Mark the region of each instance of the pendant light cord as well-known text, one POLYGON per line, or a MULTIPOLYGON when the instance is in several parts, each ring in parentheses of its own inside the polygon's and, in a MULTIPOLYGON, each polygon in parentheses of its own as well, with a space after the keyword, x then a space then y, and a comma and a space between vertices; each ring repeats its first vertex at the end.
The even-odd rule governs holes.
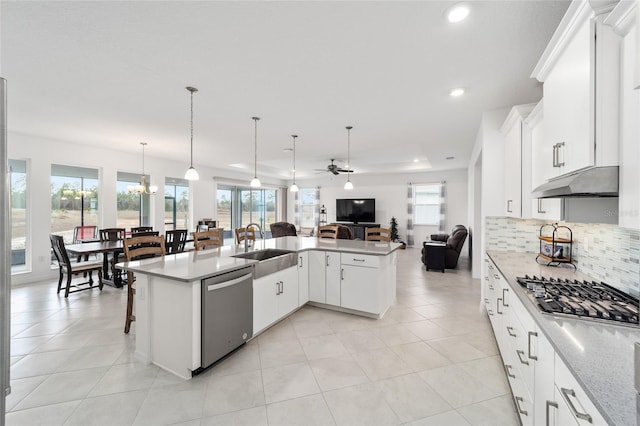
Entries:
POLYGON ((257 178, 257 123, 260 118, 258 117, 251 117, 254 121, 254 178, 257 178))
POLYGON ((191 153, 190 158, 191 156, 190 166, 192 169, 193 165, 193 95, 194 91, 190 91, 191 93, 191 110, 190 129, 191 133, 190 148, 191 153))
POLYGON ((139 143, 142 145, 142 174, 144 180, 145 170, 145 145, 148 143, 144 142, 139 143))
POLYGON ((352 126, 347 126, 346 128, 348 132, 348 154, 347 169, 348 181, 350 181, 350 171, 351 167, 350 158, 350 131, 352 128, 352 126))
POLYGON ((292 135, 293 141, 293 183, 295 186, 296 180, 296 141, 297 135, 292 135))

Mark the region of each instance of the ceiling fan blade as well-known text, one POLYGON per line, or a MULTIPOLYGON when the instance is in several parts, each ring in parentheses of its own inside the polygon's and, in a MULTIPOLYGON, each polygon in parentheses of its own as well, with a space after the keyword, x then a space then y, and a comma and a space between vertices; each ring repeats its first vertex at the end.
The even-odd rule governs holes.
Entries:
POLYGON ((335 169, 331 170, 328 170, 335 175, 339 175, 339 171, 335 169))
POLYGON ((353 170, 346 169, 340 168, 336 170, 339 172, 346 173, 353 173, 353 170))

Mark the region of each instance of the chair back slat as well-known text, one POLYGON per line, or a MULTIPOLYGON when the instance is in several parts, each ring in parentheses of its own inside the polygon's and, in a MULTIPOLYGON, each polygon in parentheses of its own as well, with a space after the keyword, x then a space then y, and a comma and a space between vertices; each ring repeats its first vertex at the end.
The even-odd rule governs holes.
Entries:
POLYGON ((188 231, 185 229, 179 229, 177 230, 172 230, 166 231, 165 235, 165 239, 166 253, 169 254, 181 253, 184 252, 188 231))
POLYGON ((100 241, 115 241, 124 240, 126 232, 125 228, 105 228, 100 230, 100 241))
POLYGON ((387 228, 365 228, 365 241, 380 241, 391 242, 391 230, 387 228))
POLYGON ((320 238, 337 239, 338 235, 338 226, 336 225, 327 225, 323 226, 318 227, 318 238, 320 238))
POLYGON ((66 267, 69 271, 71 268, 71 263, 65 246, 63 237, 59 235, 50 234, 50 239, 53 251, 57 261, 61 267, 66 267))
POLYGON ((216 228, 214 229, 210 229, 206 231, 198 232, 193 232, 194 242, 194 246, 196 250, 200 250, 210 246, 217 247, 223 246, 223 228, 216 228))
POLYGON ((157 236, 151 235, 145 235, 141 236, 134 236, 130 238, 125 238, 123 245, 126 260, 128 261, 138 260, 158 256, 165 256, 165 245, 164 236, 158 235, 157 236))

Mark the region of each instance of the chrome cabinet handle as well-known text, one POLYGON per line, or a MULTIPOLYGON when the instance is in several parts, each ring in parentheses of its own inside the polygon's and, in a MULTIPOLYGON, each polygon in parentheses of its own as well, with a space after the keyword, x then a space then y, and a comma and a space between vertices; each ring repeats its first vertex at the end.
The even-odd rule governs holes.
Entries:
POLYGON ((538 198, 538 213, 544 214, 548 213, 544 210, 542 205, 543 201, 541 198, 538 198))
POLYGON ((281 290, 281 294, 285 293, 284 292, 284 282, 282 281, 280 281, 281 290))
POLYGON ((524 399, 521 397, 516 396, 515 398, 518 411, 521 414, 528 416, 528 412, 524 410, 522 410, 520 406, 520 402, 524 402, 524 399))
POLYGON ((576 396, 575 391, 572 389, 561 388, 561 392, 570 409, 572 413, 576 418, 584 420, 592 423, 592 417, 588 413, 584 413, 578 412, 574 405, 569 396, 572 396, 577 399, 576 396))
POLYGON ((497 298, 496 301, 496 312, 501 315, 504 313, 502 312, 501 312, 499 308, 500 304, 500 300, 501 302, 502 298, 497 298))
POLYGON ((341 269, 341 280, 344 280, 344 269, 341 269))
POLYGON ((517 377, 509 371, 513 367, 510 365, 505 364, 505 367, 508 377, 515 378, 517 377))
POLYGON ((528 358, 534 360, 538 360, 538 359, 537 355, 531 355, 531 337, 533 336, 537 337, 538 336, 537 332, 528 332, 528 358))
POLYGON ((487 298, 483 299, 485 300, 485 304, 489 304, 489 299, 487 298))
POLYGON ((503 296, 502 301, 504 307, 508 307, 510 305, 507 303, 505 303, 505 300, 507 300, 505 292, 508 292, 509 290, 505 288, 502 291, 503 296))
POLYGON ((494 274, 494 278, 498 280, 499 279, 499 275, 498 274, 494 274))
POLYGON ((493 290, 494 288, 492 284, 488 284, 490 285, 488 286, 490 290, 493 290))
MULTIPOLYGON (((565 142, 561 142, 557 144, 557 167, 562 167, 565 165, 564 161, 560 162, 560 149, 564 147, 565 146, 565 142)), ((563 156, 563 161, 564 159, 564 154, 563 156)))
POLYGON ((276 295, 279 295, 280 293, 280 289, 279 282, 274 283, 276 284, 276 295))
POLYGON ((301 255, 299 258, 299 267, 302 268, 303 266, 303 259, 301 255))
POLYGON ((494 315, 492 310, 490 309, 487 310, 487 311, 490 316, 493 316, 494 315))
POLYGON ((558 164, 557 157, 558 144, 555 144, 553 147, 553 167, 560 167, 556 164, 558 164))
POLYGON ((511 203, 514 201, 512 200, 507 200, 507 212, 512 212, 511 205, 511 203))
POLYGON ((555 402, 547 400, 546 403, 546 421, 545 425, 548 426, 550 426, 550 407, 554 407, 554 408, 558 409, 558 404, 555 402))
POLYGON ((527 365, 529 365, 529 362, 525 359, 523 359, 523 357, 525 354, 525 352, 521 350, 517 350, 516 352, 521 363, 527 365))
POLYGON ((506 328, 508 332, 508 334, 512 337, 517 337, 516 333, 512 333, 513 329, 513 327, 509 326, 506 327, 506 328))

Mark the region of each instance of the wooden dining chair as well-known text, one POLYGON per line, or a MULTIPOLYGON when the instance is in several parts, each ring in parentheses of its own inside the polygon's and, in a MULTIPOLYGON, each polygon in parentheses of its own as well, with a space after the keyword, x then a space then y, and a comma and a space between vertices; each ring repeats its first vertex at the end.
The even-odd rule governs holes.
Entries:
MULTIPOLYGON (((73 240, 73 244, 77 244, 81 243, 85 241, 98 240, 98 227, 94 225, 87 225, 85 226, 76 226, 74 229, 73 240)), ((80 262, 82 260, 82 256, 78 256, 76 261, 80 262)), ((85 261, 87 261, 90 255, 85 255, 85 261)))
POLYGON ((255 235, 255 231, 253 227, 245 228, 246 227, 243 227, 235 229, 236 243, 239 244, 246 239, 248 241, 255 241, 256 237, 255 235))
POLYGON ((177 230, 170 230, 166 231, 165 236, 165 240, 166 254, 173 254, 180 253, 184 252, 188 233, 187 229, 179 229, 177 230))
POLYGON ((63 236, 51 234, 50 239, 51 245, 59 267, 59 280, 57 290, 58 294, 61 290, 64 274, 66 274, 66 278, 65 299, 71 293, 86 290, 93 288, 93 282, 92 271, 98 271, 98 287, 101 291, 103 287, 102 274, 103 263, 99 260, 83 261, 71 263, 65 246, 63 236), (88 273, 88 281, 82 283, 72 284, 72 275, 81 273, 88 273), (77 289, 70 291, 72 286, 77 289), (80 287, 86 284, 88 284, 88 287, 80 287))
POLYGON ((126 233, 125 228, 104 228, 99 230, 100 241, 113 241, 124 240, 126 233))
POLYGON ((202 250, 209 246, 216 247, 221 247, 223 244, 223 228, 214 228, 206 231, 198 232, 193 232, 194 244, 195 250, 202 250))
MULTIPOLYGON (((130 238, 125 238, 123 245, 126 260, 131 261, 161 256, 165 256, 165 243, 164 236, 159 235, 155 236, 151 235, 137 235, 130 238)), ((126 315, 124 333, 129 333, 131 322, 136 320, 133 312, 133 299, 135 294, 134 281, 134 275, 132 271, 127 271, 127 300, 126 315)))
POLYGON ((365 228, 365 241, 380 241, 391 242, 391 230, 387 228, 365 228))
POLYGON ((326 225, 322 226, 318 226, 318 238, 335 239, 337 239, 338 235, 338 228, 340 228, 336 225, 326 225))

